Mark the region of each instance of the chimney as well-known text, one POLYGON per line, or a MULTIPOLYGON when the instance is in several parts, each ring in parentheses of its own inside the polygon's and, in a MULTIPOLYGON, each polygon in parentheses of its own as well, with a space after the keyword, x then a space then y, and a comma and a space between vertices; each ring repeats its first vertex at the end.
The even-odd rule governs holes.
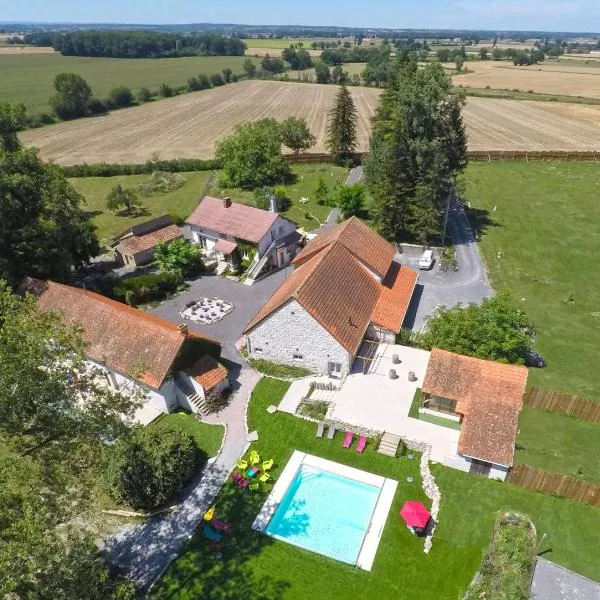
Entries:
POLYGON ((228 208, 231 207, 232 203, 231 197, 227 197, 223 198, 223 204, 224 208, 228 208))
POLYGON ((270 207, 270 211, 274 213, 278 213, 278 200, 277 198, 274 194, 270 194, 269 199, 270 207))
POLYGON ((184 323, 182 323, 177 326, 179 332, 183 334, 184 335, 188 335, 188 325, 184 323))

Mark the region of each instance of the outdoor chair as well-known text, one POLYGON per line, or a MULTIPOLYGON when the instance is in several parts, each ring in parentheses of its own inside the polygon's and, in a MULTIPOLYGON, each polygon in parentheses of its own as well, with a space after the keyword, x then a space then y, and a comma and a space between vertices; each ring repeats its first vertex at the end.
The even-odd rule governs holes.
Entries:
POLYGON ((251 450, 249 457, 250 465, 254 466, 260 462, 260 457, 259 453, 255 450, 251 450))
POLYGON ((334 438, 336 431, 336 429, 334 425, 332 424, 330 424, 328 430, 327 437, 330 441, 331 440, 334 438))
POLYGON ((269 474, 267 473, 262 473, 264 474, 260 475, 258 479, 262 482, 265 483, 271 478, 269 474))
POLYGON ((274 463, 273 459, 271 459, 264 461, 262 464, 262 469, 263 471, 267 471, 271 469, 272 468, 274 463))
POLYGON ((317 427, 316 436, 317 438, 321 438, 323 437, 324 429, 324 422, 319 422, 317 427))
POLYGON ((353 440, 353 436, 352 432, 347 431, 346 434, 343 444, 343 447, 347 449, 351 446, 353 440))
POLYGON ((366 436, 360 436, 359 441, 356 447, 356 451, 357 453, 361 453, 363 452, 366 445, 367 440, 366 436))
POLYGON ((251 483, 248 487, 251 492, 258 491, 260 490, 260 485, 258 481, 251 483))
POLYGON ((238 459, 236 462, 236 467, 242 471, 244 471, 246 470, 248 466, 248 462, 246 460, 242 459, 238 459))

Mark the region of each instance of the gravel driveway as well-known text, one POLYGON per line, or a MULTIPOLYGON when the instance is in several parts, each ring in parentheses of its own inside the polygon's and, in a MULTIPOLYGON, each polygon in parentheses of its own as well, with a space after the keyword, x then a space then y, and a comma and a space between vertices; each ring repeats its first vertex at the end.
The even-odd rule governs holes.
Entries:
POLYGON ((456 251, 456 255, 459 268, 458 272, 441 272, 437 261, 430 271, 419 271, 418 262, 421 250, 408 251, 396 255, 396 260, 413 268, 419 272, 419 280, 405 322, 406 327, 412 329, 421 329, 427 316, 439 305, 453 306, 458 303, 480 303, 483 298, 491 296, 493 292, 488 280, 483 262, 463 208, 457 201, 451 205, 448 222, 448 230, 456 251))

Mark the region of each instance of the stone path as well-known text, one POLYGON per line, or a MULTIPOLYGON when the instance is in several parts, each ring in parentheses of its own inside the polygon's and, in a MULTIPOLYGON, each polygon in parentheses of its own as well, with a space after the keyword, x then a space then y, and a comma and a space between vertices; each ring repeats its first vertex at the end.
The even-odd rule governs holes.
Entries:
POLYGON ((129 526, 121 530, 114 536, 104 541, 104 547, 113 562, 122 567, 132 579, 136 581, 142 591, 146 591, 160 576, 166 568, 180 553, 186 541, 191 537, 201 521, 204 513, 210 506, 235 465, 237 458, 242 455, 247 445, 245 415, 246 407, 249 395, 261 376, 255 371, 244 364, 239 372, 236 389, 228 407, 219 414, 202 420, 211 423, 226 424, 227 429, 221 452, 214 462, 206 467, 201 476, 200 480, 188 487, 180 504, 173 511, 147 520, 136 526, 129 526))

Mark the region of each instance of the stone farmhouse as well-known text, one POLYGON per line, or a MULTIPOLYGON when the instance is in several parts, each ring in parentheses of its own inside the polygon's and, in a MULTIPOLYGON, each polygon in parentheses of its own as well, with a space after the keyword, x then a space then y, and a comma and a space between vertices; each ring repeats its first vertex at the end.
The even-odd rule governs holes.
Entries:
POLYGON ((353 217, 314 238, 294 259, 295 270, 248 324, 245 331, 249 356, 307 368, 314 372, 340 378, 347 375, 365 340, 393 343, 402 326, 418 277, 415 271, 394 261, 395 248, 357 218, 353 217))
POLYGON ((183 238, 183 232, 174 222, 171 216, 165 215, 137 225, 119 239, 113 247, 116 260, 119 264, 136 268, 149 263, 153 261, 156 247, 159 243, 169 243, 183 238))
POLYGON ((60 313, 67 322, 82 326, 85 346, 85 357, 90 368, 95 368, 107 386, 125 393, 142 392, 145 402, 135 419, 142 423, 148 423, 161 413, 170 412, 180 407, 197 413, 203 411, 206 394, 214 390, 222 391, 229 386, 228 371, 209 354, 220 355, 220 345, 214 341, 189 332, 186 325, 176 325, 145 312, 89 291, 53 282, 27 278, 20 288, 37 296, 39 310, 60 313))
POLYGON ((208 258, 216 258, 219 262, 235 268, 243 261, 251 261, 247 271, 248 277, 253 281, 265 272, 288 265, 296 253, 300 235, 296 230, 296 224, 273 211, 262 210, 254 207, 232 202, 231 198, 220 199, 206 196, 186 221, 186 237, 193 243, 200 245, 208 258))
POLYGON ((457 455, 444 461, 447 465, 464 471, 504 480, 514 461, 514 452, 519 414, 522 408, 522 400, 527 381, 528 371, 525 367, 472 358, 433 348, 423 382, 421 411, 461 422, 461 427, 457 455))

